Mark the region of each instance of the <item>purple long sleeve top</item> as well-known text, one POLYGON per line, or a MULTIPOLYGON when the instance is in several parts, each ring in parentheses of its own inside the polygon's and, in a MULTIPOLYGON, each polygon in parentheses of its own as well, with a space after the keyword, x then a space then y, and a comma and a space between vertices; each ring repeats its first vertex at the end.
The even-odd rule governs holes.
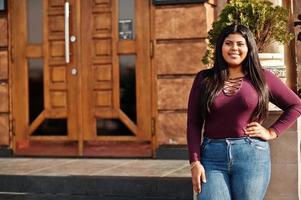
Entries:
MULTIPOLYGON (((251 119, 251 116, 257 105, 258 101, 258 95, 247 76, 243 79, 241 87, 237 93, 231 96, 227 96, 221 91, 215 98, 211 112, 210 113, 205 120, 201 117, 200 100, 202 97, 202 92, 199 86, 202 84, 203 70, 197 74, 190 92, 188 104, 187 123, 187 140, 190 162, 196 161, 200 160, 200 145, 203 126, 204 124, 204 130, 203 134, 205 137, 217 139, 224 138, 235 138, 245 136, 244 130, 251 119)), ((276 131, 276 135, 281 135, 284 131, 290 127, 301 114, 301 99, 283 83, 280 79, 270 72, 264 69, 264 74, 269 91, 269 100, 284 111, 277 120, 269 127, 276 131)))

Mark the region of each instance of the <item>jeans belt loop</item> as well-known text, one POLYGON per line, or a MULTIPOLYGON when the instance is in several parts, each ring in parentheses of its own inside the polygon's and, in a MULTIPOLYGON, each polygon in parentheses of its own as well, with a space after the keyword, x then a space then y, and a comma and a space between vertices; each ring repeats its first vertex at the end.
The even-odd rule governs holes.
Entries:
POLYGON ((250 144, 252 144, 252 141, 250 137, 248 136, 246 136, 245 139, 245 141, 249 143, 250 144))
POLYGON ((211 141, 211 139, 209 138, 207 138, 207 143, 208 145, 211 141))

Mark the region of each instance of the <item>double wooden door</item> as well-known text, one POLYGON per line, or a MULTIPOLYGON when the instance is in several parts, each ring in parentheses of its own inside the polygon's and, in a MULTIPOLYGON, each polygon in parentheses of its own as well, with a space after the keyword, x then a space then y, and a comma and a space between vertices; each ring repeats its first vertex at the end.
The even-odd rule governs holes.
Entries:
POLYGON ((10 4, 11 12, 11 53, 12 101, 14 136, 14 153, 18 155, 71 156, 151 156, 151 130, 152 126, 151 107, 151 84, 150 51, 149 2, 138 0, 28 0, 22 1, 12 0, 10 4))

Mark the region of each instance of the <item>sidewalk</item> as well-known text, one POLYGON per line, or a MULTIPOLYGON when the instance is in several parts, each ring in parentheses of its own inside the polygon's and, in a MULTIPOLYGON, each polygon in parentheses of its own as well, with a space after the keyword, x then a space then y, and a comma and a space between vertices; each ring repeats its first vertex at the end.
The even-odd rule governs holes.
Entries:
POLYGON ((45 176, 70 176, 74 175, 85 176, 124 176, 147 177, 190 177, 190 172, 188 160, 164 160, 142 159, 91 159, 87 158, 83 159, 79 159, 43 158, 0 158, 0 175, 22 175, 45 176))
POLYGON ((0 199, 10 200, 11 199, 46 199, 71 199, 82 199, 127 200, 131 199, 136 200, 140 200, 144 199, 151 200, 175 200, 173 199, 185 200, 192 199, 192 191, 189 164, 187 160, 164 160, 142 159, 96 159, 87 158, 83 159, 43 158, 0 158, 0 199))

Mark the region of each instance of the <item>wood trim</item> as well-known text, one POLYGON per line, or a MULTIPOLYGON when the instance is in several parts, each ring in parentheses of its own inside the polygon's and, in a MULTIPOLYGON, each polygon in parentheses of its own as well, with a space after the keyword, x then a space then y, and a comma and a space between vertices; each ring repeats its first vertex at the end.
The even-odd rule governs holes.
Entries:
POLYGON ((50 100, 49 87, 50 89, 49 79, 50 81, 49 72, 49 63, 50 65, 49 59, 50 61, 49 54, 49 40, 48 42, 49 36, 49 26, 48 28, 49 22, 48 18, 49 12, 49 1, 43 1, 43 44, 44 62, 44 108, 45 110, 49 110, 51 109, 50 100))
MULTIPOLYGON (((146 140, 142 140, 139 138, 135 136, 98 136, 94 139, 92 140, 95 141, 148 141, 146 140)), ((87 141, 89 141, 88 139, 87 141)))
POLYGON ((158 118, 158 109, 157 104, 158 100, 157 93, 157 85, 156 83, 158 82, 157 77, 157 70, 155 61, 156 57, 155 58, 156 52, 155 54, 156 49, 156 45, 155 28, 155 11, 156 7, 154 5, 150 5, 150 40, 152 41, 153 49, 153 56, 150 61, 151 67, 151 83, 152 81, 151 88, 151 94, 152 104, 151 102, 152 108, 151 115, 153 119, 155 124, 154 124, 152 132, 152 151, 154 159, 156 156, 156 149, 158 148, 156 132, 157 132, 157 124, 156 122, 158 118))
POLYGON ((45 117, 45 110, 43 110, 34 121, 30 124, 28 134, 30 135, 34 134, 33 133, 40 125, 46 118, 45 117))
POLYGON ((70 44, 70 63, 66 63, 66 69, 67 83, 68 81, 67 88, 67 108, 68 130, 68 136, 70 140, 78 140, 80 136, 82 129, 81 130, 82 123, 80 119, 80 111, 81 107, 80 102, 81 91, 80 90, 81 81, 82 73, 81 75, 80 56, 80 42, 78 42, 80 39, 80 20, 79 22, 80 16, 80 2, 75 0, 69 0, 70 4, 70 36, 73 35, 77 37, 76 42, 70 44), (75 75, 72 75, 71 72, 74 68, 79 72, 75 75))
POLYGON ((54 119, 67 118, 67 110, 65 109, 53 109, 49 110, 45 110, 45 118, 50 118, 54 119))
POLYGON ((43 45, 34 44, 30 44, 26 46, 26 51, 25 49, 26 55, 26 57, 29 58, 39 58, 43 57, 43 45))
MULTIPOLYGON (((29 139, 31 141, 46 141, 44 142, 48 141, 50 142, 63 141, 72 141, 66 136, 30 136, 29 139)), ((74 141, 76 141, 75 139, 74 141)))
POLYGON ((117 50, 119 55, 126 54, 135 54, 137 50, 136 49, 136 41, 134 40, 119 40, 117 43, 118 50, 117 50))
POLYGON ((97 60, 93 59, 93 49, 92 51, 93 46, 92 39, 94 36, 93 26, 86 22, 91 21, 95 8, 93 8, 93 4, 92 0, 88 0, 86 1, 81 1, 81 19, 80 17, 81 23, 80 22, 81 43, 80 41, 81 49, 80 47, 82 57, 80 62, 81 70, 80 68, 81 76, 81 84, 80 88, 81 92, 81 109, 82 117, 81 115, 82 126, 82 130, 86 133, 80 133, 85 135, 80 136, 81 145, 83 145, 82 141, 88 139, 94 139, 96 136, 96 124, 93 110, 94 104, 93 86, 94 80, 90 78, 93 77, 92 66, 98 64, 109 63, 112 61, 109 59, 103 59, 97 60))
POLYGON ((120 119, 126 126, 128 128, 137 136, 138 132, 137 130, 138 130, 137 126, 133 123, 131 119, 128 118, 128 117, 123 111, 119 110, 119 115, 120 119))
POLYGON ((112 109, 95 109, 94 117, 95 116, 97 118, 111 119, 112 118, 118 118, 119 115, 117 111, 112 109))
POLYGON ((103 83, 94 83, 94 89, 99 90, 112 90, 112 83, 110 82, 105 82, 103 83))
POLYGON ((112 15, 112 65, 113 85, 113 108, 117 110, 119 110, 120 106, 120 92, 119 94, 120 89, 119 82, 120 82, 119 75, 119 63, 118 50, 117 52, 118 46, 119 37, 118 28, 118 24, 119 2, 118 0, 112 0, 112 7, 111 5, 112 11, 111 9, 112 15))
POLYGON ((17 155, 28 156, 44 156, 42 157, 49 156, 58 156, 56 155, 65 156, 78 156, 77 142, 75 141, 40 141, 30 140, 32 141, 26 140, 18 140, 16 146, 16 150, 15 154, 17 155))
POLYGON ((113 142, 107 141, 94 141, 90 142, 88 141, 83 144, 85 145, 84 154, 86 156, 97 157, 101 156, 108 157, 133 157, 137 158, 138 157, 150 157, 152 153, 151 150, 151 146, 149 142, 121 141, 111 141, 113 142), (114 149, 114 151, 111 150, 114 149))
POLYGON ((6 82, 10 79, 9 78, 8 71, 9 71, 8 66, 8 62, 9 64, 8 59, 9 59, 8 55, 8 51, 6 50, 4 51, 0 51, 0 81, 1 83, 6 82))
POLYGON ((10 12, 15 14, 11 16, 11 35, 19 37, 12 37, 11 42, 12 40, 11 49, 13 58, 11 68, 11 75, 12 87, 12 108, 13 106, 12 114, 16 124, 15 131, 15 139, 17 140, 27 138, 26 133, 29 121, 29 117, 28 102, 29 104, 28 95, 28 82, 26 77, 28 77, 27 62, 25 55, 25 44, 27 36, 27 24, 26 20, 27 16, 26 1, 11 0, 11 8, 10 12))
POLYGON ((50 83, 49 88, 50 91, 54 90, 59 91, 66 91, 67 89, 67 83, 63 83, 59 82, 60 83, 57 83, 53 84, 55 83, 50 83))
MULTIPOLYGON (((12 99, 13 95, 12 86, 12 73, 10 69, 12 69, 13 63, 13 59, 12 55, 14 54, 10 53, 12 54, 8 54, 8 81, 10 89, 9 92, 9 111, 10 109, 9 118, 9 135, 10 139, 9 144, 9 148, 12 148, 14 152, 15 150, 15 144, 14 140, 15 128, 15 120, 13 117, 13 112, 12 114, 13 108, 13 104, 12 99)), ((9 11, 7 16, 8 24, 8 52, 12 52, 12 13, 10 12, 9 11)), ((7 7, 10 11, 12 6, 12 1, 7 1, 7 7)))
MULTIPOLYGON (((80 72, 78 80, 78 84, 77 86, 79 94, 79 98, 77 111, 78 115, 78 119, 77 123, 79 124, 78 129, 78 155, 81 156, 83 155, 84 143, 83 145, 84 139, 84 131, 86 130, 84 118, 86 117, 82 111, 84 110, 84 104, 83 102, 87 91, 83 88, 83 84, 84 71, 89 71, 87 70, 83 70, 85 65, 83 65, 83 60, 82 53, 83 43, 81 42, 82 31, 81 30, 82 25, 81 21, 82 17, 81 7, 83 6, 83 1, 75 1, 76 11, 77 15, 75 16, 76 26, 75 24, 76 30, 77 35, 76 33, 77 38, 81 40, 76 42, 77 49, 76 47, 76 55, 77 59, 78 71, 80 72), (78 114, 81 113, 83 114, 78 114)), ((74 50, 75 52, 75 47, 74 50)))
POLYGON ((149 14, 150 10, 150 3, 147 1, 136 0, 136 30, 142 30, 136 33, 136 47, 137 53, 136 68, 136 89, 137 109, 136 113, 140 113, 137 117, 138 133, 139 137, 146 139, 151 139, 151 106, 145 106, 147 105, 151 105, 151 81, 150 76, 151 72, 150 63, 150 24, 144 22, 150 22, 150 16, 149 14))

